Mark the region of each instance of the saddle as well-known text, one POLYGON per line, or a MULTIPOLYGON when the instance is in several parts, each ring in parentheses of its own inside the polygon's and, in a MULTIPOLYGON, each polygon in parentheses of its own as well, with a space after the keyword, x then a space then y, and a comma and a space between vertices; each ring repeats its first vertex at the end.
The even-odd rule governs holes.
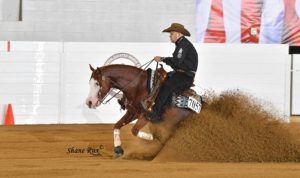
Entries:
MULTIPOLYGON (((145 111, 149 112, 153 111, 151 110, 154 104, 155 104, 155 100, 159 92, 162 85, 163 85, 167 78, 167 73, 162 66, 161 67, 156 70, 158 71, 155 71, 151 69, 147 69, 148 76, 147 83, 147 87, 148 95, 146 99, 141 102, 142 111, 143 110, 147 110, 145 111)), ((196 93, 193 89, 189 88, 181 93, 177 94, 174 93, 172 97, 171 105, 181 108, 189 109, 195 112, 200 113, 203 101, 201 96, 196 93)), ((125 109, 126 105, 127 102, 125 97, 120 98, 118 101, 121 106, 121 109, 125 109)), ((191 87, 195 86, 193 84, 191 87)))
POLYGON ((159 90, 167 78, 167 73, 162 66, 156 70, 158 71, 155 71, 149 68, 148 70, 147 68, 148 78, 147 83, 148 97, 143 101, 141 103, 143 110, 150 112, 152 107, 155 103, 154 102, 159 92, 159 90))
MULTIPOLYGON (((154 71, 150 69, 147 70, 148 74, 148 80, 147 84, 149 96, 143 101, 141 103, 143 109, 149 112, 151 112, 152 106, 156 103, 154 102, 159 92, 159 90, 167 78, 167 72, 163 69, 162 65, 157 71, 157 73, 154 71), (156 74, 156 79, 155 77, 156 74)), ((178 107, 183 108, 189 109, 195 112, 200 113, 203 101, 202 97, 196 93, 193 89, 190 88, 178 94, 174 93, 173 93, 171 105, 178 107)), ((193 83, 191 87, 195 86, 193 83)))
MULTIPOLYGON (((146 99, 142 102, 143 104, 144 110, 151 111, 151 109, 154 104, 155 99, 157 96, 160 88, 165 81, 167 77, 167 73, 162 66, 156 71, 149 68, 150 69, 147 69, 148 78, 147 81, 147 89, 148 95, 146 99)), ((120 100, 119 98, 118 101, 119 105, 120 103, 121 109, 125 110, 126 106, 130 105, 129 104, 127 100, 123 94, 123 96, 120 100)))

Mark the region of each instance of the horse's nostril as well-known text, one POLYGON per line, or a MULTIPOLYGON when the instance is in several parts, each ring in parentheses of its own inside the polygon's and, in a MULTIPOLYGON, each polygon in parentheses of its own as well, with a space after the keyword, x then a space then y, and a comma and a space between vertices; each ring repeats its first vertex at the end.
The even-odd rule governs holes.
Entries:
POLYGON ((92 103, 90 100, 88 103, 88 104, 91 108, 92 103))

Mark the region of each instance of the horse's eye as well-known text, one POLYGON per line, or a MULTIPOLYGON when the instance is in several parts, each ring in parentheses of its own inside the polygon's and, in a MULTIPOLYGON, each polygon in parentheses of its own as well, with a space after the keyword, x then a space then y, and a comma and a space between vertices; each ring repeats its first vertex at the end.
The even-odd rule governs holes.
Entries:
POLYGON ((98 81, 97 83, 95 83, 96 86, 100 86, 99 85, 98 81))

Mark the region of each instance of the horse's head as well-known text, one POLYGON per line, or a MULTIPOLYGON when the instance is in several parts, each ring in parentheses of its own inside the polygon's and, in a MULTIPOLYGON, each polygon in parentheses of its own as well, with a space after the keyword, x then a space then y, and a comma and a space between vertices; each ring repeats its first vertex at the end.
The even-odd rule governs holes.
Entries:
POLYGON ((89 94, 86 100, 86 104, 87 104, 89 108, 94 108, 94 109, 99 106, 104 101, 102 101, 108 93, 110 91, 111 87, 110 83, 108 78, 104 76, 100 68, 94 69, 90 64, 90 69, 92 70, 92 74, 89 82, 90 88, 89 94))

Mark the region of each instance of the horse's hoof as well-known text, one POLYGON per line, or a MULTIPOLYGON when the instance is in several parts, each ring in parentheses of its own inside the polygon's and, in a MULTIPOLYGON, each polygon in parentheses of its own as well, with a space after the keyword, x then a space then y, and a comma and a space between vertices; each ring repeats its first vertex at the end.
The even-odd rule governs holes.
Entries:
POLYGON ((115 158, 117 158, 123 155, 124 153, 124 151, 121 146, 118 146, 114 148, 115 158))

